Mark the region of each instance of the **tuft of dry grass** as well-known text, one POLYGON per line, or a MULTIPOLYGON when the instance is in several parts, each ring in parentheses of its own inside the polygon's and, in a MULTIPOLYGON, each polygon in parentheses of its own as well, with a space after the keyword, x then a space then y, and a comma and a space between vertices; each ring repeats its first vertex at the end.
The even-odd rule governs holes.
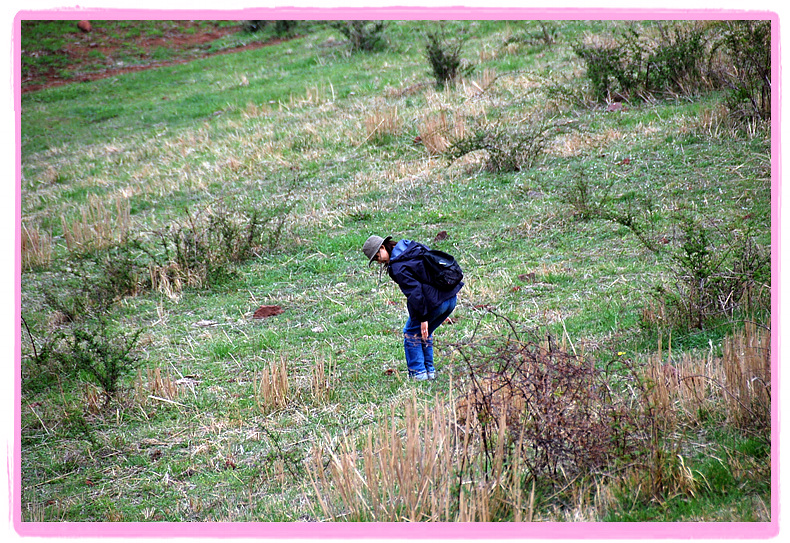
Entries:
POLYGON ((288 404, 290 398, 287 365, 285 358, 277 360, 271 360, 268 365, 256 376, 255 395, 256 402, 261 412, 265 414, 275 410, 285 408, 288 404))
POLYGON ((489 68, 485 68, 478 78, 467 80, 463 80, 461 86, 465 95, 470 98, 474 97, 478 97, 487 91, 496 82, 498 75, 495 69, 489 68))
POLYGON ((21 259, 22 269, 28 269, 39 266, 47 266, 51 263, 52 257, 52 239, 51 235, 34 227, 29 228, 22 223, 21 230, 21 259))
POLYGON ((398 135, 401 130, 401 123, 397 107, 385 110, 378 110, 367 116, 364 121, 365 133, 366 136, 364 141, 380 142, 385 140, 389 137, 398 135))
POLYGON ((87 250, 104 249, 125 239, 130 231, 130 209, 128 200, 121 198, 115 200, 115 213, 103 201, 94 195, 90 195, 86 206, 81 208, 77 218, 70 221, 64 216, 60 216, 65 241, 68 249, 73 252, 83 252, 87 250))
POLYGON ((325 402, 330 398, 333 386, 332 381, 333 368, 334 366, 331 358, 328 363, 322 358, 318 358, 313 367, 311 373, 311 390, 313 401, 320 404, 325 402))
POLYGON ((305 87, 305 91, 303 95, 297 95, 291 94, 288 99, 287 104, 280 102, 280 109, 284 107, 287 109, 302 107, 317 106, 328 103, 334 103, 335 99, 334 86, 330 83, 328 87, 324 84, 308 85, 305 87))
POLYGON ((766 427, 770 424, 771 412, 771 379, 770 332, 761 329, 754 323, 748 322, 742 331, 726 339, 723 345, 723 364, 727 389, 727 409, 736 424, 743 428, 757 426, 766 427))
POLYGON ((155 368, 147 368, 143 377, 143 370, 139 370, 134 386, 135 392, 135 399, 139 405, 147 405, 150 399, 169 402, 176 402, 180 396, 182 391, 169 372, 163 372, 161 368, 155 368))
POLYGON ((197 287, 203 285, 203 276, 198 272, 187 269, 174 262, 163 265, 149 264, 149 271, 150 279, 153 290, 164 294, 171 300, 178 300, 182 291, 186 287, 197 287))
POLYGON ((419 128, 419 141, 423 145, 430 155, 441 155, 448 149, 452 142, 462 139, 466 135, 468 131, 463 117, 458 116, 452 121, 448 119, 447 111, 441 110, 436 113, 430 113, 423 120, 419 128))
POLYGON ((625 136, 618 130, 614 129, 610 129, 599 133, 594 133, 572 132, 556 139, 551 145, 547 147, 547 151, 558 156, 567 158, 577 156, 592 150, 597 150, 605 148, 612 143, 620 140, 625 136))

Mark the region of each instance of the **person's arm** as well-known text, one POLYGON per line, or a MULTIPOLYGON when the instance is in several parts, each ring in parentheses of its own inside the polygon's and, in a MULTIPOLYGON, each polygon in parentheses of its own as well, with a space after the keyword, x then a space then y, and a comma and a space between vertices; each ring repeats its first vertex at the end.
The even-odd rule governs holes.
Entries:
POLYGON ((427 310, 425 298, 423 292, 423 284, 417 279, 414 268, 404 264, 400 265, 397 264, 392 267, 392 277, 396 282, 407 299, 407 307, 410 317, 414 320, 425 324, 425 328, 427 331, 427 310))

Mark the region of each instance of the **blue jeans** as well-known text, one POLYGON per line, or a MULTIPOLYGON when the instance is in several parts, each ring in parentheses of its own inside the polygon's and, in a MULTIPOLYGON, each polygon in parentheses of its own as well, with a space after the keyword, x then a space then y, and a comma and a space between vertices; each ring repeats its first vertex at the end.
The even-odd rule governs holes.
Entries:
POLYGON ((404 338, 404 346, 405 356, 410 377, 423 379, 429 376, 432 378, 435 373, 433 361, 433 333, 453 311, 457 302, 458 297, 454 296, 441 304, 430 313, 427 318, 429 335, 427 340, 422 340, 421 329, 421 322, 415 320, 410 317, 403 328, 404 338))

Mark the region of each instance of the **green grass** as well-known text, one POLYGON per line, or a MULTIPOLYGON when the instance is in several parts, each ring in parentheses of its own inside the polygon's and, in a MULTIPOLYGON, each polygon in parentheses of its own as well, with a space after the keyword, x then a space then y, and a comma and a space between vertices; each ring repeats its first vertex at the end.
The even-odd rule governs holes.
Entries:
MULTIPOLYGON (((715 93, 687 100, 632 104, 625 112, 609 113, 586 103, 549 103, 546 87, 565 80, 582 89, 581 62, 572 55, 572 40, 615 23, 558 21, 559 42, 551 46, 501 47, 508 35, 539 30, 536 23, 484 21, 452 25, 471 29, 465 53, 478 66, 473 78, 489 67, 501 77, 486 92, 471 98, 462 85, 437 93, 411 22, 394 22, 387 28, 390 49, 370 55, 350 54, 334 30, 317 26, 293 40, 268 47, 25 94, 22 98, 22 223, 52 236, 52 261, 22 272, 22 313, 39 347, 71 325, 59 323, 43 292, 71 288, 63 281, 82 258, 66 249, 61 217, 78 218, 94 195, 114 214, 116 201, 129 201, 132 236, 153 247, 154 234, 221 198, 237 198, 266 208, 293 201, 279 244, 240 264, 222 281, 173 293, 145 290, 110 304, 105 316, 121 330, 143 330, 138 349, 141 376, 124 380, 125 394, 108 409, 90 409, 84 379, 36 357, 23 328, 22 385, 22 507, 24 520, 112 521, 290 521, 322 518, 305 467, 314 445, 336 446, 343 438, 358 439, 414 393, 423 401, 446 397, 459 374, 451 347, 475 338, 508 334, 510 322, 526 337, 554 336, 606 365, 619 355, 639 364, 667 343, 668 332, 644 323, 643 312, 656 284, 673 279, 671 253, 680 243, 677 211, 725 227, 751 225, 764 249, 770 245, 770 137, 765 131, 713 133, 702 115, 720 102, 715 93), (437 332, 439 380, 420 386, 405 379, 401 331, 406 315, 401 292, 368 268, 359 248, 371 232, 431 242, 441 230, 450 237, 434 245, 457 255, 468 277, 453 323, 437 332), (485 114, 504 117, 538 107, 574 124, 530 168, 507 174, 484 171, 480 157, 472 156, 450 163, 413 142, 428 115, 442 110, 471 120, 485 114), (563 195, 577 178, 586 179, 595 195, 608 191, 614 210, 652 200, 655 232, 671 239, 664 251, 650 252, 627 227, 599 218, 583 219, 563 195), (285 408, 263 408, 257 389, 264 368, 286 359, 291 399, 285 408), (397 108, 402 127, 381 141, 368 141, 364 121, 371 113, 397 108), (150 387, 137 397, 133 385, 151 386, 143 370, 157 368, 177 382, 181 394, 169 401, 150 387), (332 367, 329 399, 317 401, 311 388, 312 371, 321 362, 332 367), (280 305, 285 312, 267 319, 250 318, 259 305, 280 305)), ((639 503, 624 495, 594 518, 603 521, 763 521, 770 517, 770 449, 761 438, 731 429, 719 434, 720 419, 675 434, 699 492, 639 503)), ((763 321, 770 315, 758 306, 753 315, 737 314, 712 320, 704 330, 672 329, 673 351, 720 355, 722 339, 750 317, 763 321)), ((573 504, 552 502, 547 491, 537 513, 544 520, 560 520, 573 504)))

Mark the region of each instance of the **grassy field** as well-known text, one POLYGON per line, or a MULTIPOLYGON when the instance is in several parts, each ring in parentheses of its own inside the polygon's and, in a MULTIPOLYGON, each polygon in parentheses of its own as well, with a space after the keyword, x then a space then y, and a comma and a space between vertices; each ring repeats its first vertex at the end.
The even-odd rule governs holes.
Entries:
MULTIPOLYGON (((22 516, 24 521, 177 521, 458 520, 766 522, 771 518, 770 374, 762 364, 770 356, 771 139, 766 122, 731 123, 723 90, 626 99, 616 106, 593 99, 585 64, 573 47, 620 31, 625 23, 604 22, 448 22, 450 36, 464 35, 462 56, 471 67, 456 84, 437 89, 426 57, 423 33, 437 24, 393 21, 385 29, 386 44, 371 52, 352 52, 344 35, 330 25, 306 25, 281 44, 23 94, 22 101, 22 516), (513 438, 512 427, 479 414, 462 423, 459 404, 477 378, 501 377, 504 357, 526 345, 541 364, 587 365, 601 381, 576 381, 552 391, 563 417, 588 405, 602 421, 616 410, 623 427, 596 427, 607 447, 623 435, 622 449, 602 451, 604 461, 580 461, 513 438), (454 319, 436 332, 438 379, 424 384, 407 380, 401 331, 407 312, 398 288, 367 267, 360 246, 373 233, 418 240, 455 254, 467 274, 454 319), (492 166, 490 147, 453 154, 454 143, 502 133, 535 146, 511 172, 492 166), (409 502, 410 484, 433 489, 418 503, 409 502), (278 306, 274 316, 255 318, 263 306, 278 306), (571 387, 587 387, 584 399, 570 396, 571 387)), ((569 435, 571 426, 556 419, 548 425, 569 435)))

